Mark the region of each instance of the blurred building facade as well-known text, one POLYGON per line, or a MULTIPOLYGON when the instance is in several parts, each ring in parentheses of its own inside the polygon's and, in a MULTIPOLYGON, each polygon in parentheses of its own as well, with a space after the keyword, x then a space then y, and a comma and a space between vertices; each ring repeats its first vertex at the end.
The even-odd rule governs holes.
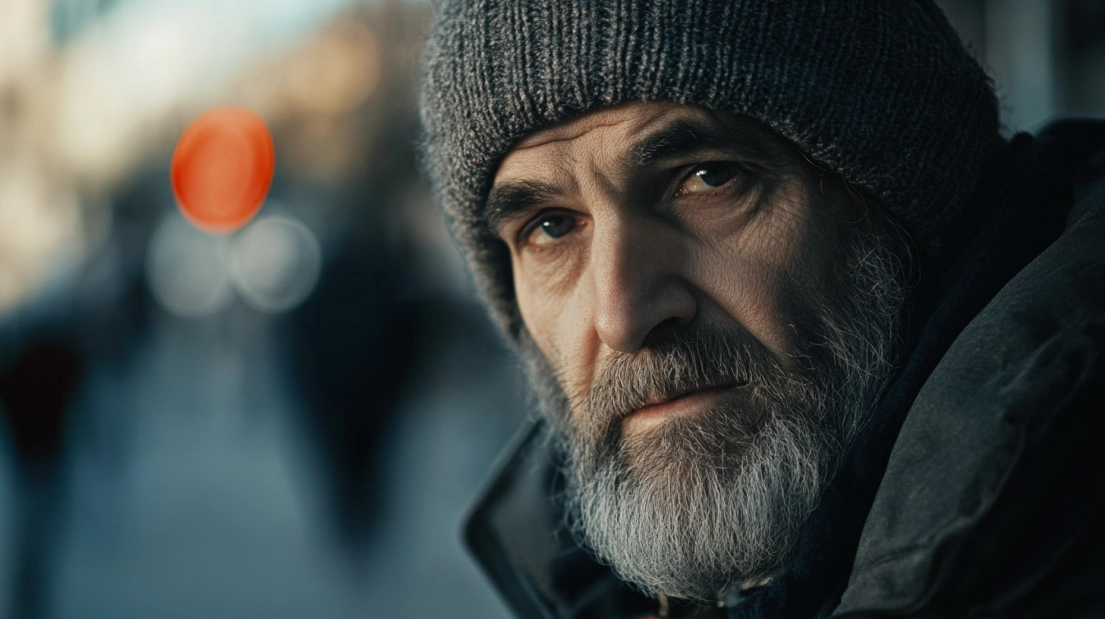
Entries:
POLYGON ((988 69, 998 88, 1006 132, 1032 131, 1048 120, 1060 116, 1105 117, 1105 4, 1099 0, 939 0, 950 20, 988 69))

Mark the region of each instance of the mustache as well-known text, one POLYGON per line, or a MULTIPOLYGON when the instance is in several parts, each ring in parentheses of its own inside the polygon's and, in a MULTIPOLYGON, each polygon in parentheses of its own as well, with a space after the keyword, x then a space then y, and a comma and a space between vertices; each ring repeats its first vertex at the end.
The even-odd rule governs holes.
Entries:
POLYGON ((700 324, 669 333, 639 353, 616 353, 603 361, 586 401, 582 432, 591 437, 617 432, 622 419, 648 404, 708 388, 743 386, 764 377, 768 370, 777 370, 778 365, 762 345, 739 329, 712 324, 700 324))

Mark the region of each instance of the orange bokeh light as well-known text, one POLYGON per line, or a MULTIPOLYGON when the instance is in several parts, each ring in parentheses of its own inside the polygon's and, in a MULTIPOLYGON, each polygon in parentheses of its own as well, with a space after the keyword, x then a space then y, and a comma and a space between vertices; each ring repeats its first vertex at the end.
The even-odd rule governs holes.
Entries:
POLYGON ((185 217, 201 230, 216 233, 232 232, 247 223, 260 209, 273 179, 275 154, 272 138, 263 120, 250 110, 237 107, 221 107, 207 111, 192 122, 178 141, 171 164, 171 182, 175 198, 185 217))

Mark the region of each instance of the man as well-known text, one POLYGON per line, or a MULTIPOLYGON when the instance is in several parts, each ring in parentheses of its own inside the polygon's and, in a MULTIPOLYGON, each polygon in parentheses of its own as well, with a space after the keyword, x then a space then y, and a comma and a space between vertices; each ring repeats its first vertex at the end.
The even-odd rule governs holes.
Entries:
POLYGON ((443 2, 425 53, 421 104, 425 168, 493 316, 525 362, 541 414, 523 430, 475 506, 466 532, 469 545, 520 617, 1105 616, 1105 461, 1102 457, 1105 313, 1105 124, 1058 123, 1039 135, 1001 139, 992 84, 932 2, 826 1, 489 2, 443 2))

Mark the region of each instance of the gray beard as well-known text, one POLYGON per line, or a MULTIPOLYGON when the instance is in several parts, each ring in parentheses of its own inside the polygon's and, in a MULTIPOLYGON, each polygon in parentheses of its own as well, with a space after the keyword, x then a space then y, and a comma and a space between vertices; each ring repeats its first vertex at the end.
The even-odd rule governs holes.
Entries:
POLYGON ((796 360, 801 369, 784 369, 763 346, 735 327, 700 324, 633 355, 616 354, 604 364, 587 400, 587 413, 571 416, 563 391, 540 354, 531 370, 544 411, 569 456, 567 471, 570 527, 600 560, 612 566, 621 578, 649 594, 704 601, 717 599, 726 588, 771 577, 792 557, 801 529, 852 440, 866 423, 893 369, 893 350, 901 318, 904 294, 898 256, 883 236, 871 235, 855 240, 840 281, 820 286, 820 292, 796 285, 784 292, 800 313, 794 325, 802 345, 796 360), (736 381, 737 401, 694 416, 671 419, 644 433, 622 437, 621 420, 653 394, 736 381))

